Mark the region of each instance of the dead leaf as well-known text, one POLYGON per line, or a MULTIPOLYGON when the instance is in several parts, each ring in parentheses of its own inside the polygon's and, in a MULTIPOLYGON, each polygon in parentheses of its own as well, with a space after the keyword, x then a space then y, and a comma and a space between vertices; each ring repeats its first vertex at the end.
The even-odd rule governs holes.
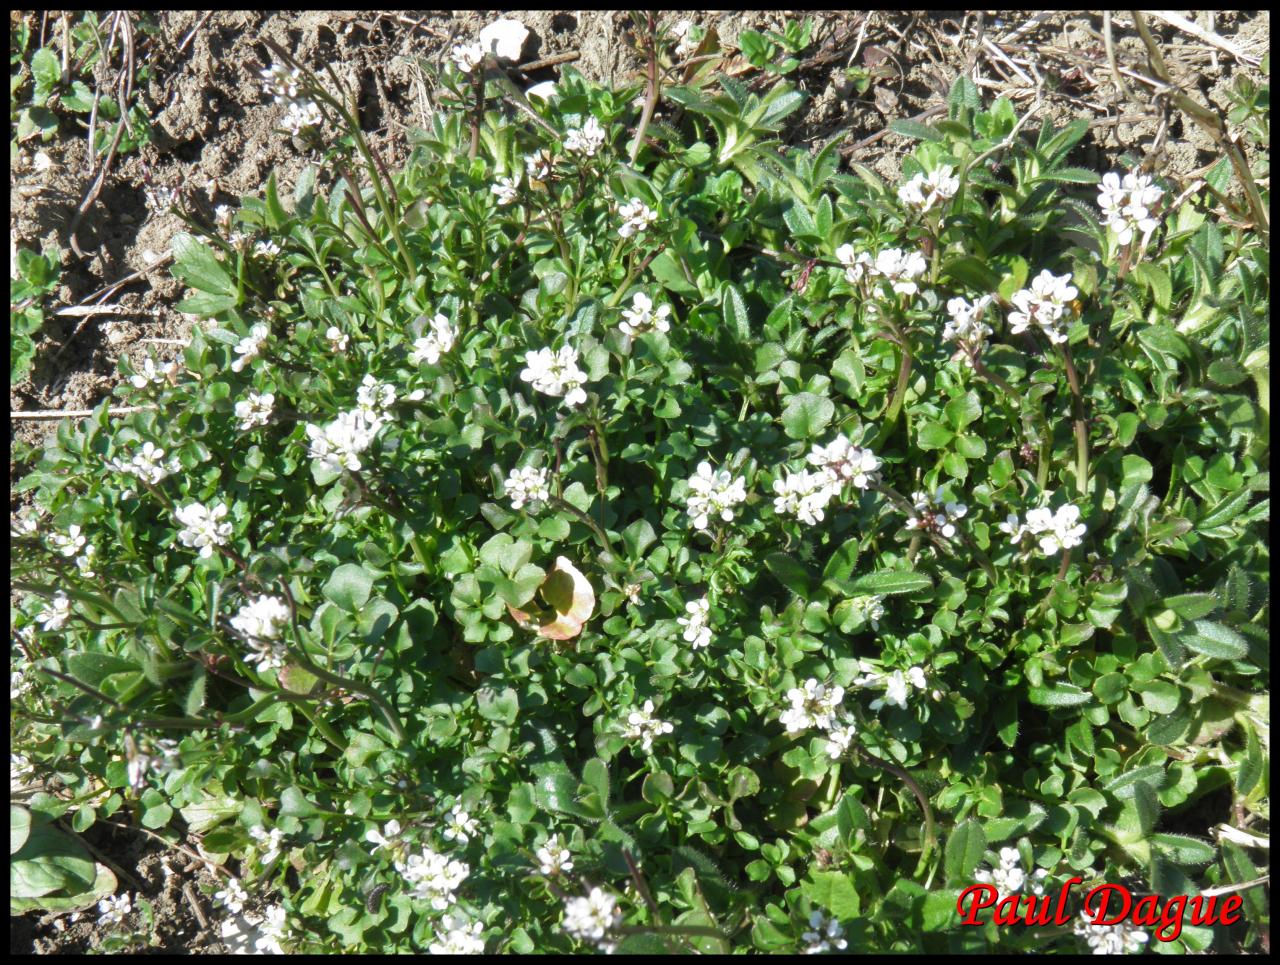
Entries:
MULTIPOLYGON (((584 575, 566 557, 557 557, 554 565, 539 589, 538 594, 550 607, 551 611, 538 615, 541 621, 536 623, 536 631, 539 636, 554 640, 569 640, 580 634, 585 623, 593 615, 596 601, 593 588, 584 575)), ((511 614, 524 628, 535 629, 535 620, 531 614, 507 605, 511 614)))

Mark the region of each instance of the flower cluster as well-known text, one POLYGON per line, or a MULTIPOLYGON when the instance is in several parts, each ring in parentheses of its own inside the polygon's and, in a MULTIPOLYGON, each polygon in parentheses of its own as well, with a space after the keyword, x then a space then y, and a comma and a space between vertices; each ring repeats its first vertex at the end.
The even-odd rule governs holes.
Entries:
POLYGON ((309 457, 321 462, 322 466, 331 472, 336 473, 344 469, 355 472, 363 468, 359 457, 370 445, 383 424, 382 420, 364 407, 340 413, 335 420, 324 426, 306 425, 306 432, 310 442, 309 457))
POLYGON ((254 826, 249 829, 249 835, 262 850, 259 860, 263 867, 270 864, 282 853, 284 842, 284 833, 278 828, 266 829, 261 826, 254 826))
POLYGON ((625 334, 632 336, 653 329, 666 334, 670 329, 668 318, 672 310, 669 304, 660 305, 655 309, 649 296, 642 292, 634 294, 631 308, 622 310, 623 319, 619 324, 619 329, 625 334))
POLYGON ((902 203, 917 208, 923 213, 942 201, 954 197, 959 188, 959 178, 955 175, 951 166, 945 164, 928 174, 918 173, 898 190, 898 197, 902 203))
POLYGON ((683 639, 690 644, 692 649, 700 649, 708 645, 712 638, 712 631, 708 625, 710 604, 707 596, 701 599, 693 601, 686 604, 687 617, 677 617, 677 623, 683 627, 683 639))
POLYGON ((235 416, 240 420, 240 429, 244 431, 268 424, 273 409, 275 398, 273 393, 262 393, 250 392, 248 398, 237 402, 234 407, 235 416))
POLYGON ((566 899, 562 927, 573 937, 581 941, 588 941, 596 944, 608 951, 612 951, 612 943, 607 940, 608 933, 621 924, 622 917, 615 898, 597 887, 593 887, 587 896, 566 899))
POLYGON ((885 691, 883 696, 875 700, 869 705, 871 710, 876 710, 885 705, 906 709, 912 688, 923 691, 928 686, 926 677, 922 668, 914 666, 905 671, 899 669, 887 674, 870 670, 854 680, 851 685, 858 687, 883 687, 885 691))
POLYGON ((64 626, 70 615, 70 598, 64 593, 59 590, 37 617, 43 631, 48 632, 59 630, 64 626))
POLYGON ((398 820, 392 819, 385 824, 381 832, 374 828, 366 832, 365 840, 375 845, 373 851, 374 855, 380 850, 397 851, 400 847, 399 837, 403 828, 398 820))
POLYGON ((403 861, 395 860, 395 867, 410 888, 413 897, 429 902, 434 910, 443 911, 456 901, 454 892, 470 874, 470 868, 466 863, 436 852, 425 845, 421 854, 410 855, 403 861))
POLYGON ((483 922, 470 920, 463 914, 455 910, 445 915, 435 930, 436 939, 427 946, 428 954, 461 955, 484 954, 484 940, 481 934, 484 927, 483 922))
POLYGON ((77 555, 86 543, 86 537, 81 534, 81 527, 77 524, 71 524, 66 535, 55 532, 49 534, 48 539, 54 548, 63 555, 68 557, 77 555))
POLYGON ((545 502, 551 498, 547 468, 513 468, 504 482, 505 490, 511 500, 513 509, 521 509, 526 503, 536 501, 545 502))
POLYGON ((946 501, 941 489, 937 489, 931 498, 926 492, 918 491, 912 493, 914 514, 908 517, 905 524, 908 530, 923 530, 950 539, 956 534, 955 520, 962 518, 967 514, 967 506, 962 503, 946 501))
POLYGON ((530 181, 538 181, 545 182, 550 178, 553 166, 553 158, 547 152, 543 151, 536 154, 524 156, 526 174, 530 181))
POLYGON ((812 726, 825 731, 831 731, 837 724, 837 717, 845 692, 844 687, 822 683, 813 678, 808 678, 803 686, 789 689, 786 695, 791 705, 778 716, 788 734, 796 734, 812 726))
POLYGON ((864 277, 889 281, 894 292, 898 294, 913 295, 920 290, 915 280, 926 273, 928 266, 923 254, 917 251, 909 253, 897 248, 885 249, 876 254, 874 258, 867 252, 856 253, 852 245, 844 243, 836 251, 837 258, 845 267, 845 277, 852 284, 860 283, 864 277))
POLYGON ((455 344, 457 333, 446 316, 437 313, 430 322, 430 331, 425 335, 415 339, 409 359, 412 364, 420 364, 424 362, 431 365, 437 364, 442 355, 450 351, 455 344))
POLYGON ((1021 866, 1021 860, 1018 850, 1012 847, 1002 847, 999 851, 999 865, 991 870, 979 869, 973 874, 976 882, 993 885, 1002 896, 1019 893, 1026 886, 1031 894, 1040 895, 1044 894, 1044 883, 1049 873, 1046 869, 1038 869, 1031 876, 1027 876, 1021 866))
POLYGON ((825 507, 839 493, 840 487, 827 472, 803 470, 799 472, 784 470, 788 474, 773 481, 772 487, 775 493, 774 508, 777 513, 797 516, 804 524, 813 525, 823 520, 825 507))
POLYGON ((627 716, 624 736, 628 739, 641 741, 641 750, 648 754, 651 750, 654 738, 666 734, 672 733, 674 728, 671 722, 655 718, 653 714, 655 707, 652 700, 646 700, 641 709, 631 711, 627 716))
POLYGON ((578 356, 575 349, 566 345, 557 351, 547 348, 526 353, 526 367, 519 376, 536 390, 555 397, 563 397, 565 404, 571 406, 585 402, 587 398, 583 385, 587 380, 587 374, 578 367, 578 356))
POLYGON ((606 141, 606 133, 595 117, 589 117, 583 127, 571 129, 567 132, 564 144, 566 150, 572 153, 579 153, 592 158, 606 141))
POLYGON ((519 182, 519 172, 512 177, 499 177, 490 190, 496 196, 498 204, 504 206, 512 203, 517 199, 519 182))
POLYGON ((451 52, 451 57, 459 71, 464 74, 469 74, 484 61, 484 51, 479 43, 453 45, 451 52))
POLYGON ((455 804, 445 818, 445 825, 440 835, 447 841, 455 841, 461 845, 465 845, 478 830, 478 821, 462 808, 461 804, 455 804))
POLYGON ((558 835, 552 835, 547 840, 545 844, 536 850, 535 856, 539 863, 541 873, 545 875, 556 875, 570 872, 573 868, 570 851, 562 844, 558 835))
POLYGON ((883 605, 883 596, 879 595, 855 597, 849 600, 849 608, 872 625, 873 629, 879 629, 879 620, 885 615, 885 609, 883 605))
POLYGON ((292 135, 297 136, 306 128, 317 127, 323 122, 323 115, 317 103, 312 99, 301 95, 303 77, 298 69, 286 69, 280 65, 275 64, 261 72, 264 93, 272 96, 275 103, 286 105, 286 112, 282 122, 282 128, 292 135))
POLYGON ((618 212, 624 222, 619 229, 619 235, 624 239, 645 231, 653 224, 657 216, 656 212, 649 208, 642 200, 634 198, 619 207, 618 212))
POLYGON ((1014 293, 1011 300, 1016 310, 1009 312, 1010 333, 1017 334, 1026 331, 1031 324, 1036 324, 1052 344, 1065 344, 1068 340, 1065 322, 1071 304, 1078 294, 1078 290, 1071 284, 1072 278, 1071 273, 1061 276, 1054 276, 1047 268, 1033 279, 1030 287, 1014 293))
POLYGON ((176 362, 168 362, 157 367, 154 359, 149 356, 143 360, 141 369, 130 377, 131 384, 138 389, 143 389, 152 384, 161 384, 169 381, 176 371, 176 362))
POLYGON ((1121 921, 1114 925, 1093 924, 1088 914, 1082 910, 1080 920, 1074 927, 1074 934, 1085 939, 1093 954, 1126 954, 1142 952, 1150 937, 1147 932, 1127 922, 1121 921))
POLYGON ((335 326, 329 326, 326 330, 324 338, 329 348, 335 352, 344 352, 347 348, 349 340, 348 336, 335 326))
POLYGON ((1020 523, 1017 514, 1009 514, 1005 521, 999 524, 998 528, 1009 536, 1011 542, 1020 545, 1026 535, 1037 537, 1041 552, 1047 556, 1052 556, 1063 550, 1068 550, 1080 544, 1088 528, 1080 521, 1080 509, 1072 504, 1067 504, 1054 511, 1047 508, 1039 508, 1028 511, 1025 523, 1020 523))
POLYGON ((258 671, 263 673, 282 667, 283 650, 274 642, 279 639, 282 628, 290 622, 291 612, 282 599, 268 595, 261 595, 248 600, 229 621, 233 629, 244 636, 256 653, 246 658, 248 662, 257 664, 258 671))
POLYGON ((278 904, 266 907, 263 912, 264 917, 259 926, 259 933, 253 944, 260 954, 283 954, 284 950, 279 943, 287 937, 288 931, 287 915, 283 907, 278 904))
POLYGON ((267 324, 257 323, 251 329, 250 334, 240 339, 233 349, 238 357, 231 362, 231 370, 238 373, 243 370, 245 366, 257 358, 270 333, 267 324))
POLYGON ((212 556, 215 548, 226 543, 231 534, 232 526, 229 521, 222 521, 228 512, 227 506, 221 503, 209 508, 199 503, 190 503, 176 510, 174 515, 183 528, 178 532, 178 538, 185 547, 199 548, 199 557, 207 559, 212 556))
POLYGON ((805 954, 820 954, 832 951, 844 951, 847 946, 844 929, 835 918, 827 919, 821 910, 814 909, 809 916, 809 929, 802 934, 802 940, 806 942, 805 954))
POLYGON ((695 474, 688 482, 690 494, 687 498, 688 513, 696 530, 707 531, 710 517, 717 517, 726 522, 731 521, 734 517, 733 507, 746 500, 745 477, 735 477, 727 470, 714 470, 709 462, 703 461, 697 467, 695 474))
POLYGON ((994 299, 992 295, 982 295, 971 304, 962 297, 951 298, 947 303, 949 318, 945 324, 943 332, 943 340, 957 343, 958 354, 971 364, 981 352, 987 337, 992 334, 992 329, 983 320, 983 316, 994 299))
POLYGON ((249 895, 242 886, 238 878, 233 877, 228 880, 224 888, 214 893, 214 900, 215 906, 224 908, 231 914, 238 914, 242 912, 244 903, 249 899, 249 895))
POLYGON ((828 446, 815 445, 806 460, 827 475, 838 488, 848 481, 859 489, 866 490, 877 481, 881 461, 871 450, 855 447, 847 437, 837 436, 828 446))
POLYGON ((1153 214, 1152 210, 1160 201, 1164 194, 1163 190, 1156 186, 1149 175, 1140 175, 1134 172, 1124 174, 1123 181, 1117 173, 1111 172, 1103 176, 1098 198, 1098 204, 1109 228, 1115 232, 1120 245, 1128 245, 1139 230, 1145 238, 1161 223, 1153 214))
POLYGON ((98 902, 99 917, 98 924, 111 926, 123 923, 124 919, 132 910, 132 897, 126 893, 108 896, 98 902))
POLYGON ((107 461, 108 467, 115 471, 135 476, 154 485, 160 482, 173 472, 178 471, 181 467, 177 457, 171 457, 167 462, 163 459, 166 451, 148 440, 127 461, 118 457, 107 461))

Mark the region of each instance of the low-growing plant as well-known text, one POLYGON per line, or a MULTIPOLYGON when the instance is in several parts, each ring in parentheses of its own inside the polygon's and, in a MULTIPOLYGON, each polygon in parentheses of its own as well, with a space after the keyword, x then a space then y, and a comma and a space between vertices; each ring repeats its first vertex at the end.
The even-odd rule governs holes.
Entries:
MULTIPOLYGON (((961 80, 940 123, 897 125, 921 141, 895 187, 858 163, 843 174, 834 142, 813 153, 768 143, 801 97, 783 84, 760 96, 732 80, 661 91, 681 111, 642 122, 637 88, 599 89, 568 68, 550 98, 523 98, 483 46, 459 45, 442 76, 456 107, 435 115, 403 171, 392 172, 362 133, 336 76, 315 77, 280 50, 265 79, 289 129, 324 155, 284 198, 275 179, 236 209, 184 210, 173 273, 192 291, 180 308, 203 318, 177 366, 124 364, 120 398, 147 410, 62 425, 20 487, 39 509, 17 520, 13 741, 56 789, 30 801, 31 814, 86 826, 115 813, 171 840, 194 835, 212 864, 240 863, 215 903, 237 915, 251 894, 271 904, 265 944, 297 951, 849 951, 1080 950, 1076 928, 960 928, 955 899, 975 879, 1017 894, 1080 875, 1089 883, 1134 879, 1162 896, 1256 884, 1254 841, 1269 819, 1267 253, 1248 227, 1222 221, 1216 199, 1233 191, 1225 161, 1199 190, 1134 170, 1097 175, 1070 162, 1087 123, 1056 129, 961 80)), ((1185 928, 1172 949, 1258 947, 1270 925, 1264 895, 1247 886, 1242 924, 1185 928)), ((1132 928, 1083 933, 1091 946, 1139 947, 1132 928)))
POLYGON ((41 254, 25 249, 17 249, 16 269, 11 280, 11 350, 10 373, 11 381, 19 381, 27 375, 33 364, 37 349, 36 337, 44 324, 45 298, 57 288, 60 272, 60 263, 55 251, 41 254))

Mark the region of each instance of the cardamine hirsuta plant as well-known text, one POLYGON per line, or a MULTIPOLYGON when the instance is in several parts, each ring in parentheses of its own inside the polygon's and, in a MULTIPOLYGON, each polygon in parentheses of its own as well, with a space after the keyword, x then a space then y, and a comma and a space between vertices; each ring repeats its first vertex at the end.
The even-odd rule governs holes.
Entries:
MULTIPOLYGON (((361 130, 337 75, 315 76, 281 48, 262 79, 286 129, 318 156, 286 198, 273 175, 263 195, 209 211, 179 193, 174 269, 196 323, 181 359, 123 363, 119 398, 139 410, 62 425, 18 486, 32 501, 13 521, 12 764, 46 787, 15 804, 14 901, 120 920, 131 908, 65 833, 109 820, 195 843, 225 879, 214 906, 258 923, 262 950, 725 952, 1135 950, 1145 945, 1130 927, 960 928, 955 897, 976 880, 1019 895, 1069 877, 1136 881, 1164 896, 1257 880, 1268 807, 1268 249, 1228 211, 1232 171, 1225 161, 1188 185, 1137 167, 1098 173, 1069 163, 1087 123, 1058 128, 958 80, 944 121, 896 128, 919 141, 895 185, 823 148, 782 149, 775 136, 802 96, 782 81, 762 94, 708 70, 668 84, 663 38, 648 37, 653 67, 643 88, 600 89, 573 72, 527 93, 514 86, 494 43, 460 44, 438 68, 450 95, 401 171, 391 171, 361 130)), ((1188 952, 1260 941, 1269 927, 1264 895, 1252 888, 1235 930, 1186 927, 1173 947, 1188 952)))

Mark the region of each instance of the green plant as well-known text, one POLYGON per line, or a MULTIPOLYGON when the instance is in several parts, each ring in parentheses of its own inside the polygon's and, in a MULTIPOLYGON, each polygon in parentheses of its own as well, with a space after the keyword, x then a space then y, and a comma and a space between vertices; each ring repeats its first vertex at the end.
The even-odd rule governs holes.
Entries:
POLYGON ((799 65, 798 55, 810 46, 813 23, 812 18, 806 18, 802 23, 786 21, 781 32, 770 30, 762 32, 746 30, 739 35, 738 43, 743 55, 749 63, 772 74, 783 75, 793 72, 799 65), (779 62, 778 55, 785 52, 787 56, 779 62))
POLYGON ((15 522, 16 745, 38 766, 65 775, 66 794, 38 802, 46 818, 123 812, 156 834, 189 834, 271 906, 272 938, 291 950, 684 951, 1078 951, 1073 929, 959 928, 955 897, 974 879, 1115 881, 1132 875, 1160 894, 1240 886, 1248 918, 1231 928, 1186 927, 1173 951, 1261 947, 1270 919, 1249 854, 1204 838, 1214 822, 1262 833, 1269 815, 1267 249, 1220 214, 1231 171, 1215 169, 1204 192, 1124 171, 1100 176, 1070 163, 1084 123, 1022 135, 1033 119, 959 81, 943 122, 895 128, 921 141, 894 187, 860 164, 841 174, 834 146, 781 152, 770 140, 801 97, 783 83, 759 97, 726 77, 663 90, 684 116, 644 127, 633 89, 601 90, 567 69, 550 104, 518 98, 487 55, 462 48, 442 77, 454 107, 434 115, 403 172, 390 172, 348 112, 348 94, 276 49, 266 86, 324 159, 283 196, 275 177, 234 211, 181 210, 192 231, 174 243, 174 274, 191 292, 179 309, 205 318, 176 368, 124 366, 121 396, 146 410, 63 425, 20 485, 39 510, 15 522))
POLYGON ((18 249, 17 254, 17 272, 11 280, 11 348, 10 379, 14 382, 21 380, 29 373, 37 350, 35 338, 44 322, 44 299, 57 287, 60 271, 59 261, 54 251, 39 255, 27 249, 18 249))

